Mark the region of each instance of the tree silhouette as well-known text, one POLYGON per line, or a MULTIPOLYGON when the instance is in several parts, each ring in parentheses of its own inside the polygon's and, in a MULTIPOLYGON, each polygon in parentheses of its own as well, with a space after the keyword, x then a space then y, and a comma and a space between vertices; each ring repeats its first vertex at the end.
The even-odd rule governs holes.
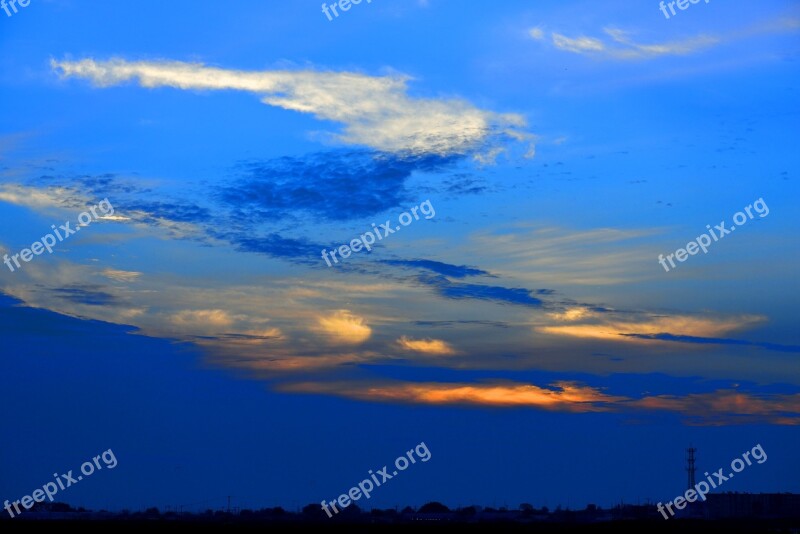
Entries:
POLYGON ((450 512, 450 509, 446 506, 438 502, 430 502, 423 505, 418 511, 418 513, 445 513, 450 512))

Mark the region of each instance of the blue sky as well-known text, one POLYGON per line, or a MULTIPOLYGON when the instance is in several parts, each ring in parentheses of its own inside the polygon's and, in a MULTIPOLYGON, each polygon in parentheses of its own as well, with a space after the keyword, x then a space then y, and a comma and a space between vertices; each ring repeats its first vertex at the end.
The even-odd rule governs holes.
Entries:
POLYGON ((0 13, 0 254, 11 257, 105 198, 115 209, 19 268, 0 270, 3 358, 0 398, 9 416, 0 468, 0 498, 19 498, 61 471, 111 447, 120 465, 61 496, 69 503, 116 509, 171 505, 221 506, 228 494, 241 506, 299 506, 332 498, 423 440, 433 455, 373 495, 366 508, 422 503, 574 506, 669 499, 683 488, 683 447, 696 444, 701 469, 716 469, 760 442, 771 459, 730 482, 730 491, 799 491, 800 366, 797 315, 798 73, 800 11, 793 1, 697 3, 667 19, 653 2, 504 2, 500 5, 437 1, 365 1, 329 21, 316 2, 173 2, 144 7, 124 3, 35 0, 11 16, 0 13), (328 267, 321 253, 338 247, 428 201, 431 211, 373 246, 328 267), (667 272, 657 261, 758 201, 755 214, 726 236, 667 272))

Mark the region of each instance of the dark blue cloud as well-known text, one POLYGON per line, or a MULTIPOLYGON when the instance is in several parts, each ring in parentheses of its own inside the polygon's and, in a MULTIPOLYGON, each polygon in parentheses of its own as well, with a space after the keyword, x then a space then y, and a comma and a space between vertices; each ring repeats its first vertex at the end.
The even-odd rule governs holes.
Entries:
POLYGON ((112 202, 115 207, 125 210, 134 210, 146 212, 147 214, 143 220, 146 222, 153 222, 158 218, 177 222, 196 223, 211 221, 211 213, 209 209, 197 205, 189 202, 183 202, 141 201, 139 202, 128 202, 117 205, 112 202))
POLYGON ((680 335, 675 335, 667 333, 661 333, 657 334, 621 334, 621 335, 634 338, 698 344, 711 344, 730 345, 751 346, 763 348, 769 350, 783 352, 800 352, 800 346, 794 346, 769 343, 754 342, 743 340, 720 338, 711 338, 680 335))
POLYGON ((522 288, 509 288, 498 286, 490 286, 474 284, 455 283, 442 276, 421 275, 416 279, 421 283, 435 289, 441 296, 451 299, 474 299, 514 304, 533 307, 542 307, 543 301, 532 294, 548 294, 553 290, 530 290, 522 288))
POLYGON ((312 243, 304 239, 287 238, 275 233, 259 237, 251 237, 246 234, 230 233, 223 236, 237 247, 241 251, 265 254, 273 257, 297 260, 306 260, 311 261, 321 257, 321 252, 325 247, 321 245, 312 243))
POLYGON ((469 276, 491 276, 490 272, 462 265, 461 266, 430 260, 415 259, 413 260, 382 260, 382 263, 391 265, 408 267, 428 270, 443 275, 453 278, 463 278, 469 276))
POLYGON ((55 185, 60 186, 80 184, 82 191, 88 193, 92 196, 102 198, 107 196, 112 197, 118 197, 122 195, 140 195, 152 193, 154 191, 149 188, 144 188, 137 184, 124 179, 120 179, 116 174, 109 173, 94 175, 60 176, 50 175, 42 175, 37 178, 30 180, 30 184, 38 186, 50 186, 55 185))
POLYGON ((119 298, 107 292, 103 291, 103 286, 90 284, 72 284, 64 287, 50 290, 59 298, 72 303, 101 306, 114 306, 120 304, 119 298))
POLYGON ((238 167, 244 176, 221 190, 219 197, 239 216, 258 221, 279 220, 291 214, 303 212, 320 219, 342 221, 372 216, 417 201, 405 187, 406 181, 414 171, 430 172, 444 169, 455 163, 462 156, 446 157, 432 155, 408 157, 369 151, 330 151, 308 155, 301 158, 286 157, 272 160, 244 163, 238 167))

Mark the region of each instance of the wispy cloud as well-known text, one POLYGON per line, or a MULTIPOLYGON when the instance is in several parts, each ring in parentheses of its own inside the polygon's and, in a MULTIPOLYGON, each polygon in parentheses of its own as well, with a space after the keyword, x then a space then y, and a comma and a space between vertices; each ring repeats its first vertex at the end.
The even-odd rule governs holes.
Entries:
POLYGON ((209 327, 221 330, 228 328, 233 324, 234 320, 227 311, 220 309, 209 309, 207 310, 184 310, 172 315, 171 321, 177 328, 200 328, 203 332, 208 331, 209 327))
MULTIPOLYGON (((739 330, 761 323, 766 319, 760 316, 745 316, 721 318, 673 315, 675 316, 646 316, 621 320, 610 317, 596 320, 590 323, 547 326, 541 326, 536 329, 544 333, 580 338, 603 339, 620 341, 641 342, 648 340, 657 341, 657 335, 668 334, 703 337, 715 337, 732 331, 739 330)), ((557 314, 554 318, 562 320, 572 321, 582 318, 591 318, 595 314, 586 314, 580 315, 580 311, 568 312, 564 315, 557 314)))
POLYGON ((283 390, 297 392, 334 394, 363 400, 447 405, 452 404, 475 405, 504 407, 525 406, 549 410, 579 412, 589 412, 608 411, 609 407, 604 404, 625 400, 624 397, 609 396, 597 389, 566 382, 558 383, 549 388, 526 384, 503 383, 493 384, 431 383, 396 383, 373 385, 353 383, 299 383, 282 386, 283 390))
MULTIPOLYGON (((557 31, 550 32, 550 41, 557 49, 573 53, 601 58, 624 60, 649 59, 658 57, 687 55, 702 51, 731 41, 753 37, 757 35, 798 31, 800 27, 800 19, 789 17, 755 24, 742 30, 723 35, 711 35, 701 34, 681 39, 651 43, 642 43, 633 39, 632 32, 612 27, 603 28, 604 36, 594 36, 586 35, 568 36, 557 31)), ((546 31, 540 26, 528 29, 528 34, 531 39, 544 42, 547 38, 546 31)))
POLYGON ((680 413, 686 416, 688 424, 707 426, 719 426, 735 424, 770 423, 780 425, 800 425, 800 394, 788 394, 760 395, 741 392, 734 390, 720 390, 711 393, 691 394, 685 396, 665 395, 646 397, 632 403, 634 406, 651 410, 662 410, 680 413))
POLYGON ((88 198, 77 195, 73 189, 62 187, 40 188, 32 187, 19 184, 5 184, 0 187, 0 201, 31 208, 83 208, 88 202, 88 198))
MULTIPOLYGON (((574 37, 569 37, 556 31, 551 33, 552 44, 558 49, 574 53, 619 59, 643 59, 661 56, 678 55, 686 55, 707 48, 720 42, 719 38, 703 35, 675 41, 652 44, 641 44, 634 41, 627 32, 614 28, 605 28, 604 31, 611 40, 582 35, 574 37)), ((542 39, 541 30, 536 28, 531 31, 531 36, 538 40, 542 39)))
POLYGON ((378 384, 342 381, 323 383, 303 382, 286 384, 280 387, 281 391, 335 395, 366 401, 442 405, 474 405, 499 408, 525 407, 544 410, 579 413, 594 412, 613 412, 631 414, 660 411, 673 413, 682 416, 686 424, 700 426, 715 426, 766 423, 778 425, 800 425, 800 394, 788 394, 745 392, 734 390, 719 390, 696 394, 680 395, 647 395, 638 398, 611 394, 602 389, 568 381, 556 382, 547 386, 540 386, 515 382, 478 383, 408 382, 386 382, 378 384))
POLYGON ((764 342, 754 342, 746 340, 725 338, 690 336, 661 333, 659 334, 622 334, 626 336, 641 339, 665 341, 705 345, 711 345, 715 344, 720 345, 750 346, 763 348, 767 350, 782 352, 791 352, 795 353, 800 352, 800 346, 787 345, 764 342))
POLYGON ((114 269, 110 268, 107 268, 100 272, 104 276, 113 280, 120 282, 133 282, 137 280, 143 273, 138 272, 119 270, 114 269))
POLYGON ((553 32, 551 35, 553 44, 558 48, 564 50, 577 53, 594 52, 600 52, 606 49, 605 44, 599 40, 591 37, 581 36, 574 38, 570 38, 561 34, 553 32))
POLYGON ((686 55, 719 44, 721 39, 716 37, 701 35, 681 40, 652 44, 641 44, 636 42, 630 37, 628 32, 614 28, 605 28, 605 33, 609 35, 614 42, 627 48, 610 50, 611 54, 622 59, 632 59, 674 55, 686 55))

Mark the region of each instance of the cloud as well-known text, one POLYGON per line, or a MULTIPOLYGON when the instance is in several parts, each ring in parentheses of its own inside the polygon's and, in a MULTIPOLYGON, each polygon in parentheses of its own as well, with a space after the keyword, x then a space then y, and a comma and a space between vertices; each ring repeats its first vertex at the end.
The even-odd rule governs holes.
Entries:
POLYGON ((532 139, 523 129, 526 121, 518 114, 503 114, 481 109, 463 100, 412 98, 407 93, 408 77, 399 75, 377 77, 351 72, 313 71, 238 71, 206 66, 202 64, 170 61, 131 62, 120 59, 101 61, 84 59, 79 61, 51 61, 51 66, 65 77, 87 78, 100 87, 107 87, 135 80, 146 88, 169 87, 180 89, 223 90, 239 90, 259 94, 265 104, 312 115, 319 120, 332 121, 343 125, 343 132, 336 136, 337 141, 347 144, 371 147, 383 152, 398 153, 452 155, 476 152, 501 139, 532 139))
POLYGON ((245 231, 241 232, 229 232, 225 234, 218 234, 217 237, 226 239, 235 245, 239 251, 264 254, 272 257, 298 260, 302 263, 315 263, 319 261, 321 251, 326 247, 322 245, 312 243, 304 239, 299 239, 284 237, 278 234, 274 233, 259 237, 251 237, 250 232, 245 231))
POLYGON ((261 345, 266 342, 281 339, 285 336, 279 328, 267 328, 247 330, 233 333, 229 332, 212 335, 201 335, 193 336, 193 339, 199 344, 208 345, 208 342, 216 342, 223 343, 230 348, 236 348, 242 346, 248 346, 261 345))
MULTIPOLYGON (((705 35, 701 35, 681 40, 652 44, 641 44, 636 42, 630 37, 628 32, 614 28, 605 28, 604 32, 610 37, 610 41, 596 37, 586 36, 569 37, 556 31, 551 33, 552 44, 558 49, 572 53, 625 60, 632 59, 644 59, 662 56, 679 55, 687 55, 720 43, 722 39, 705 35)), ((543 32, 535 27, 530 33, 531 37, 537 40, 543 40, 543 32)))
POLYGON ((417 340, 411 339, 403 335, 397 342, 400 346, 406 350, 436 355, 453 355, 457 353, 455 349, 443 340, 433 339, 421 339, 417 340))
POLYGON ((82 208, 88 204, 86 198, 78 196, 73 189, 62 187, 54 187, 43 189, 25 186, 18 184, 8 184, 0 186, 0 200, 17 205, 33 208, 82 208))
POLYGON ((82 211, 96 203, 97 197, 107 196, 113 199, 114 214, 99 214, 97 221, 114 222, 129 222, 136 225, 156 227, 165 231, 172 237, 182 237, 193 236, 201 239, 205 237, 206 231, 201 232, 196 223, 208 222, 210 215, 209 211, 186 200, 171 202, 156 201, 152 202, 126 199, 124 195, 135 194, 142 195, 152 193, 149 189, 143 189, 123 183, 116 183, 114 175, 106 174, 98 177, 86 176, 58 178, 71 185, 52 185, 57 178, 50 176, 43 176, 29 181, 33 186, 17 184, 0 185, 0 201, 4 201, 41 211, 51 209, 82 211), (124 210, 125 216, 119 213, 124 210))
POLYGON ((583 36, 575 38, 570 38, 555 32, 551 34, 553 44, 558 48, 564 50, 577 53, 592 52, 597 52, 605 50, 605 46, 602 41, 597 39, 583 36))
POLYGON ((757 347, 780 352, 800 352, 800 346, 785 345, 770 343, 753 342, 745 340, 722 338, 701 337, 663 333, 657 334, 621 334, 633 338, 676 342, 708 345, 709 344, 729 345, 750 346, 757 347))
POLYGON ((624 46, 628 47, 628 49, 620 49, 612 51, 612 54, 624 59, 631 59, 669 55, 686 55, 720 43, 721 39, 714 37, 702 35, 678 41, 667 42, 659 44, 653 44, 645 45, 636 43, 630 38, 628 33, 622 30, 613 28, 606 28, 604 31, 611 37, 613 41, 624 46))
MULTIPOLYGON (((560 50, 584 55, 622 60, 648 59, 657 57, 687 55, 729 42, 761 35, 788 32, 796 32, 800 27, 800 19, 792 17, 756 23, 744 29, 721 36, 700 34, 683 39, 649 44, 643 44, 636 41, 630 36, 630 32, 616 28, 608 27, 603 29, 606 38, 583 35, 572 37, 556 32, 550 34, 552 44, 560 50)), ((527 32, 531 39, 545 41, 545 32, 539 27, 534 27, 527 32)))
POLYGON ((416 259, 412 260, 384 260, 380 263, 391 265, 422 269, 428 270, 452 278, 463 278, 469 276, 492 276, 489 272, 464 265, 455 265, 431 260, 416 259))
POLYGON ((685 395, 654 395, 637 398, 609 394, 601 389, 574 382, 562 381, 543 386, 513 382, 478 383, 412 382, 394 382, 374 383, 336 381, 324 383, 302 382, 285 384, 279 387, 280 391, 336 395, 369 402, 389 402, 440 405, 472 405, 501 408, 527 407, 536 409, 577 413, 594 412, 610 412, 632 414, 663 411, 683 416, 686 423, 695 426, 713 426, 766 423, 778 425, 800 425, 800 394, 750 393, 733 390, 721 390, 685 395))
POLYGON ((157 222, 160 219, 184 223, 196 223, 209 221, 210 217, 210 211, 206 208, 198 206, 193 203, 185 201, 177 202, 149 201, 129 201, 124 204, 124 210, 136 212, 140 215, 139 220, 150 224, 157 222))
POLYGON ((219 309, 208 309, 206 310, 184 310, 173 314, 170 318, 171 323, 180 328, 198 328, 204 331, 209 327, 219 329, 225 329, 232 326, 234 320, 227 311, 219 309))
POLYGON ((416 278, 422 284, 433 288, 442 296, 449 299, 474 299, 514 304, 539 308, 543 305, 543 301, 531 294, 535 293, 541 295, 550 294, 551 290, 544 289, 536 290, 530 290, 522 288, 509 288, 498 286, 492 286, 452 282, 442 275, 421 275, 416 278))
POLYGON ((762 395, 745 393, 734 390, 719 390, 711 393, 690 394, 685 396, 661 395, 648 397, 632 402, 633 406, 650 410, 662 410, 680 413, 686 416, 690 425, 717 426, 736 424, 770 423, 780 425, 800 425, 800 394, 784 394, 762 395))
POLYGON ((511 326, 507 323, 495 321, 481 320, 458 320, 456 321, 413 321, 412 324, 425 327, 450 328, 455 326, 468 325, 488 326, 507 329, 511 326))
POLYGON ((119 299, 114 295, 105 291, 103 286, 91 284, 73 284, 60 288, 51 289, 55 296, 59 299, 73 303, 94 306, 112 306, 119 305, 119 299))
POLYGON ((557 321, 564 321, 569 322, 596 316, 597 312, 589 308, 577 306, 579 307, 568 307, 565 311, 548 314, 548 317, 557 321))
POLYGON ((281 390, 294 392, 334 394, 366 401, 397 402, 443 405, 474 405, 504 407, 524 406, 556 411, 583 412, 597 412, 610 410, 606 404, 624 400, 623 397, 608 396, 597 389, 566 382, 557 383, 549 388, 526 384, 487 384, 441 383, 430 382, 426 383, 397 383, 373 385, 350 383, 299 383, 282 386, 281 390))
POLYGON ((359 354, 351 353, 342 354, 321 354, 312 356, 280 355, 273 357, 265 357, 237 360, 221 360, 226 366, 239 367, 248 371, 279 372, 285 373, 313 371, 332 369, 344 366, 370 362, 374 357, 368 353, 359 354))
POLYGON ((762 316, 741 316, 726 318, 706 318, 695 316, 677 316, 657 316, 647 317, 636 320, 621 320, 605 319, 589 324, 579 324, 537 327, 538 331, 545 333, 578 338, 601 339, 621 341, 630 341, 659 340, 658 335, 669 334, 700 337, 715 337, 725 333, 746 328, 764 321, 762 316))
POLYGON ((143 274, 139 272, 126 271, 122 270, 116 270, 111 268, 107 268, 100 272, 104 276, 119 282, 134 282, 143 274))
POLYGON ((220 189, 219 198, 234 211, 236 217, 257 221, 273 221, 301 212, 332 221, 342 221, 375 215, 411 202, 416 202, 416 197, 406 190, 405 184, 414 172, 432 172, 442 170, 455 163, 459 158, 434 155, 406 157, 366 150, 337 150, 306 155, 301 158, 285 157, 267 161, 249 162, 238 167, 245 175, 220 189))
POLYGON ((649 265, 652 249, 650 244, 656 229, 629 229, 599 228, 586 230, 534 225, 519 224, 510 226, 506 225, 480 230, 470 236, 470 244, 464 252, 475 257, 484 257, 488 249, 494 257, 503 259, 502 265, 497 265, 492 270, 494 274, 532 283, 559 286, 579 284, 588 285, 628 284, 642 277, 643 266, 649 265))
MULTIPOLYGON (((636 342, 668 342, 705 345, 725 345, 757 347, 772 351, 793 353, 800 352, 800 346, 786 345, 720 337, 729 332, 745 329, 766 321, 766 317, 750 315, 723 318, 715 318, 692 316, 654 316, 615 321, 612 317, 621 314, 610 310, 600 313, 601 308, 572 307, 561 313, 551 313, 547 315, 550 319, 561 322, 592 321, 591 323, 563 325, 538 326, 537 330, 544 333, 580 338, 636 342)), ((624 313, 630 316, 634 314, 624 313)))
POLYGON ((354 315, 347 310, 341 310, 328 317, 322 317, 318 318, 319 331, 328 337, 333 343, 350 344, 359 344, 367 340, 371 335, 371 330, 363 318, 354 315))

